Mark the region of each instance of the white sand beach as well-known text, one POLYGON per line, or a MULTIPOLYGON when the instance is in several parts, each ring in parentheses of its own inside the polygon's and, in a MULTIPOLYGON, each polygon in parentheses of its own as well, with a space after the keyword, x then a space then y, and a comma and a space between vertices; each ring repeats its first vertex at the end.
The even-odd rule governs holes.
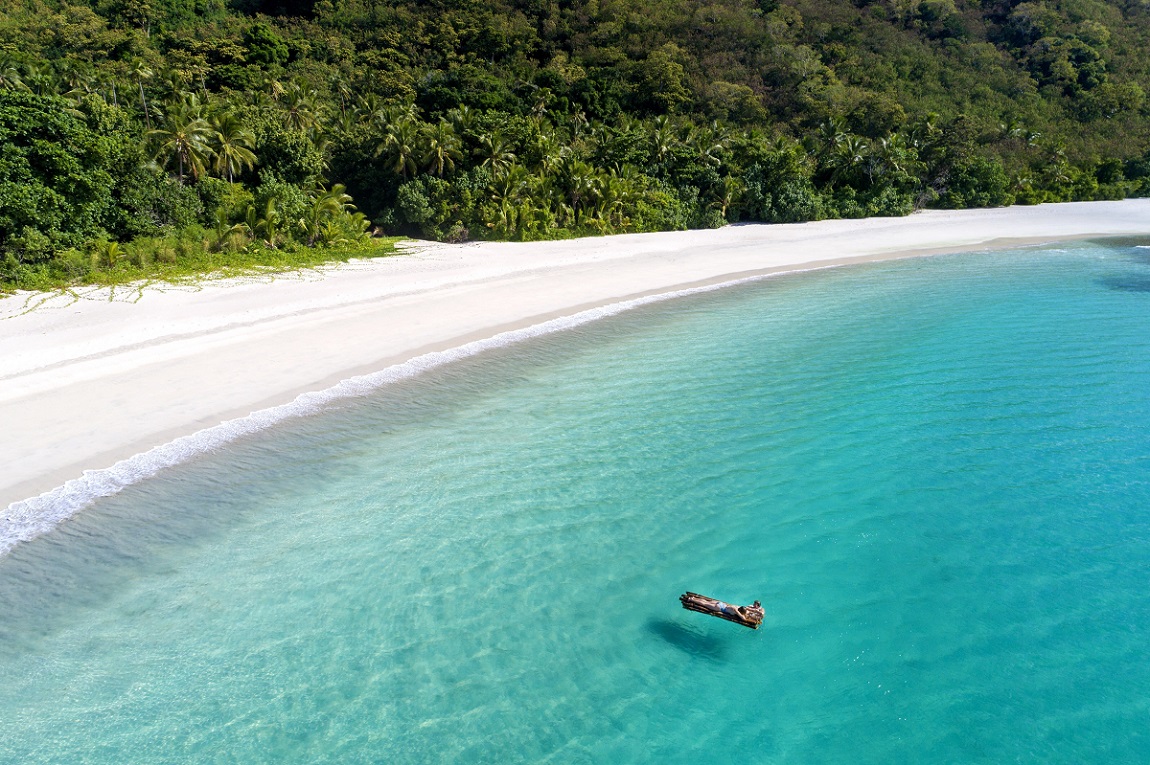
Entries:
POLYGON ((777 225, 739 225, 718 230, 636 235, 542 243, 416 244, 400 256, 275 277, 206 281, 195 288, 153 284, 135 289, 85 289, 73 294, 21 294, 0 298, 0 507, 46 492, 87 471, 106 468, 122 458, 259 409, 286 403, 303 392, 324 389, 350 376, 376 371, 423 354, 594 307, 691 286, 725 282, 758 274, 887 258, 1101 236, 1150 233, 1150 199, 953 212, 927 211, 906 218, 777 225))

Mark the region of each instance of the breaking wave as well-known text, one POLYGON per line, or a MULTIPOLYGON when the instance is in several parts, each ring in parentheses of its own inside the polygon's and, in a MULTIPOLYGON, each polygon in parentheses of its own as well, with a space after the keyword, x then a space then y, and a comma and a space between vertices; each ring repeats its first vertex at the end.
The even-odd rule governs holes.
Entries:
POLYGON ((379 371, 346 379, 327 389, 303 393, 289 403, 262 409, 176 439, 120 461, 107 468, 84 471, 82 476, 37 496, 12 503, 0 518, 0 558, 21 543, 29 541, 48 532, 98 499, 116 494, 124 488, 152 477, 164 470, 218 449, 236 440, 270 428, 286 420, 316 414, 335 401, 368 395, 387 385, 412 378, 455 361, 537 337, 574 328, 646 305, 763 280, 788 273, 827 269, 835 266, 826 265, 761 274, 627 300, 546 321, 524 328, 504 332, 443 351, 431 352, 379 371))

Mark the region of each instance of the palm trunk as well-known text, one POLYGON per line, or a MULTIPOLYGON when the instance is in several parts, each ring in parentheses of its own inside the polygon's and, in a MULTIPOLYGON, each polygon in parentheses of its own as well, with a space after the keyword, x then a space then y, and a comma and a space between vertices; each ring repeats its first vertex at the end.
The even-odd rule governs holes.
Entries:
POLYGON ((142 80, 138 80, 140 95, 147 126, 150 131, 152 128, 148 108, 146 102, 144 90, 142 84, 142 80))

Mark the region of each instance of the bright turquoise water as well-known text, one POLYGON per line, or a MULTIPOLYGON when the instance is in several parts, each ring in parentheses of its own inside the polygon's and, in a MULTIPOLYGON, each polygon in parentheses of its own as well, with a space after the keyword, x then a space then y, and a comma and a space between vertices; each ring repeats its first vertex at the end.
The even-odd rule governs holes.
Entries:
POLYGON ((1113 243, 903 261, 791 276, 666 303, 486 354, 253 438, 125 490, 0 560, 0 763, 418 763, 422 762, 1145 763, 1150 751, 1150 250, 1113 243), (767 620, 758 632, 681 610, 676 597, 687 589, 766 606, 767 620))

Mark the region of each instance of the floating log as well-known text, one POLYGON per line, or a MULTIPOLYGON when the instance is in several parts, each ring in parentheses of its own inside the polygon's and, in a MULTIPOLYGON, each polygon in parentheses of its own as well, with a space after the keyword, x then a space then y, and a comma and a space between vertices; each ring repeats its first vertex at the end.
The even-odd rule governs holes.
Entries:
POLYGON ((680 596, 680 601, 684 609, 710 615, 745 626, 752 629, 758 629, 763 620, 765 613, 759 601, 755 601, 752 606, 737 606, 706 596, 691 592, 687 592, 680 596))

